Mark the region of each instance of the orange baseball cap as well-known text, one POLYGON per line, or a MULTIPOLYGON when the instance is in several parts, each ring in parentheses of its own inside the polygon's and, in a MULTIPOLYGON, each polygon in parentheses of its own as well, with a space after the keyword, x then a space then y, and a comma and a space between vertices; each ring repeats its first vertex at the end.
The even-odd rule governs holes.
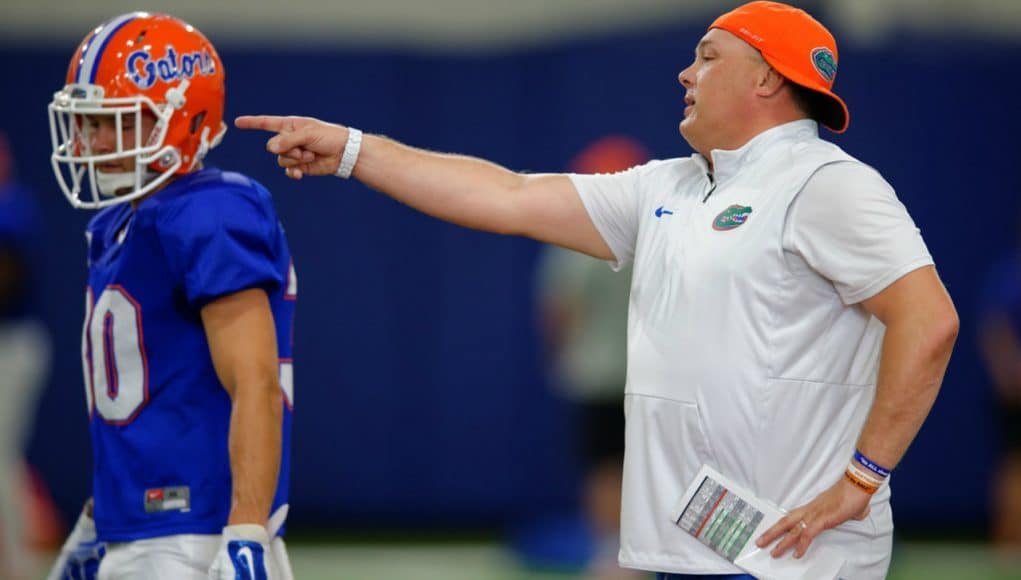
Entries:
POLYGON ((828 106, 819 122, 836 133, 844 133, 849 123, 849 112, 843 100, 831 91, 837 70, 837 47, 833 35, 820 23, 805 11, 782 3, 762 0, 748 3, 720 16, 708 27, 725 30, 737 36, 758 50, 769 64, 790 81, 827 97, 828 106))

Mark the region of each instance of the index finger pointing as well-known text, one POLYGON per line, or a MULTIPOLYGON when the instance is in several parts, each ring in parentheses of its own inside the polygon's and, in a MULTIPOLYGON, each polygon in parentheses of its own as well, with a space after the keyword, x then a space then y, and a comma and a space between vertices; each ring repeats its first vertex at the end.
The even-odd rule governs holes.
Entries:
POLYGON ((236 117, 234 123, 237 128, 242 129, 253 129, 274 132, 280 132, 293 129, 293 124, 288 117, 282 116, 261 115, 259 116, 242 116, 236 117))
POLYGON ((308 144, 316 139, 316 134, 315 136, 308 125, 295 130, 285 130, 270 138, 267 142, 267 150, 274 154, 285 155, 298 159, 309 159, 308 152, 304 150, 308 144))

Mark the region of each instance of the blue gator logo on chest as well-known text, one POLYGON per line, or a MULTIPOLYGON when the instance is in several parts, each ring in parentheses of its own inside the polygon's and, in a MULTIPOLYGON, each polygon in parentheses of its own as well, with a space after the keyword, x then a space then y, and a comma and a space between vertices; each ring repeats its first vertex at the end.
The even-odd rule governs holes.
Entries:
POLYGON ((716 216, 713 222, 713 229, 719 231, 726 231, 734 229, 742 225, 746 222, 752 211, 750 206, 735 205, 730 206, 716 216))

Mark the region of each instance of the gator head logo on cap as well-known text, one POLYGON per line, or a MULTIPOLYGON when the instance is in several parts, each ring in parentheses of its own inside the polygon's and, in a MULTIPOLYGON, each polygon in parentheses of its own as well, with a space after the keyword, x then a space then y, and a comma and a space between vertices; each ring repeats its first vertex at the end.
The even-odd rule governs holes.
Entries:
POLYGON ((713 229, 717 231, 726 231, 734 229, 744 224, 747 220, 752 211, 752 207, 737 205, 730 206, 716 216, 713 222, 713 229))
POLYGON ((837 64, 832 51, 826 47, 819 47, 812 50, 811 57, 812 62, 815 69, 828 83, 832 83, 835 78, 837 70, 837 64))

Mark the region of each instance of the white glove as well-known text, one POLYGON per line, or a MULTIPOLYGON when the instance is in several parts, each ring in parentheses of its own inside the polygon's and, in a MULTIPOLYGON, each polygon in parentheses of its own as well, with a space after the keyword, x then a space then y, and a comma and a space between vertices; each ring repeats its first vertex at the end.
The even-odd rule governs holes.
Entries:
POLYGON ((209 580, 272 580, 272 576, 268 571, 272 569, 269 533, 265 527, 257 524, 238 524, 223 528, 221 546, 208 572, 209 580))
POLYGON ((272 542, 285 521, 289 510, 289 504, 282 504, 270 517, 265 528, 256 524, 243 524, 228 526, 223 529, 221 547, 208 572, 209 580, 294 580, 282 541, 272 542))
POLYGON ((97 542, 96 530, 94 521, 90 515, 91 509, 91 498, 86 504, 73 529, 63 545, 56 561, 53 565, 46 580, 96 580, 100 562, 106 551, 105 543, 97 542))

